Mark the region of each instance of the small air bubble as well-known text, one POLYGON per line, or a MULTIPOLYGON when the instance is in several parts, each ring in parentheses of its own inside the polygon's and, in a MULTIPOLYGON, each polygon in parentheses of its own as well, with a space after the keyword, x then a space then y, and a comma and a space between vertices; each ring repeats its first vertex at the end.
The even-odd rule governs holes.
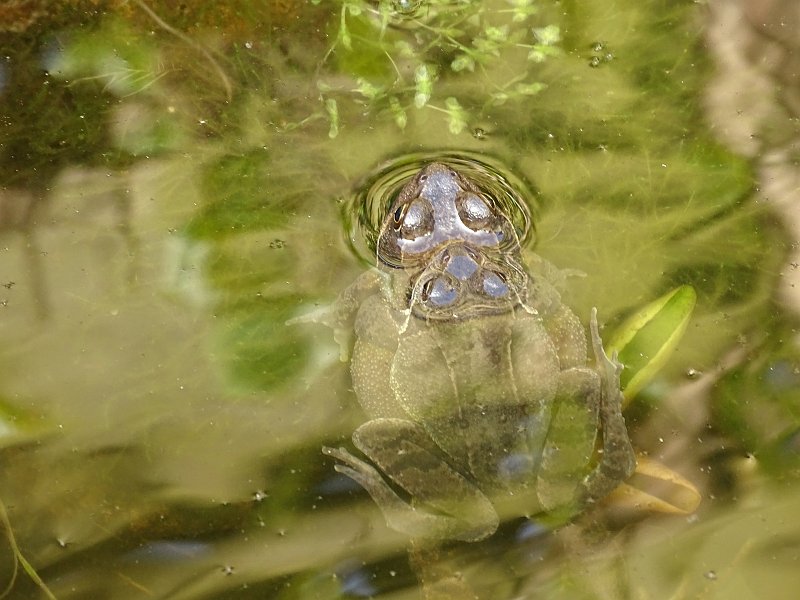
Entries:
POLYGON ((473 137, 478 140, 485 140, 487 136, 487 132, 483 129, 479 127, 477 127, 473 130, 472 135, 473 137))

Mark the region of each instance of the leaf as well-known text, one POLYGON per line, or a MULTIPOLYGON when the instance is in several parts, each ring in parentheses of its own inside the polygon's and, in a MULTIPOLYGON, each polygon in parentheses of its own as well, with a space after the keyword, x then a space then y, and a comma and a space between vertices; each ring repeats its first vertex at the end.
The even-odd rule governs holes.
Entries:
POLYGON ((452 134, 459 134, 467 125, 466 113, 455 97, 448 97, 445 102, 446 108, 449 118, 449 129, 452 134))
POLYGON ((0 499, 0 525, 5 531, 5 535, 13 555, 12 562, 12 573, 9 582, 4 590, 0 591, 0 600, 7 598, 14 586, 18 571, 20 565, 36 585, 49 600, 56 600, 56 598, 35 570, 22 553, 18 545, 12 530, 11 525, 4 503, 0 499))
POLYGON ((617 487, 606 499, 614 508, 623 508, 635 511, 657 512, 671 514, 692 514, 697 508, 701 500, 700 492, 694 485, 679 474, 661 463, 640 455, 637 459, 637 466, 633 476, 626 482, 617 487))
POLYGON ((696 302, 696 294, 692 286, 684 285, 666 294, 631 316, 617 331, 608 344, 609 350, 618 352, 618 359, 625 367, 621 376, 621 383, 626 404, 633 398, 665 363, 683 335, 696 302))
POLYGON ((452 61, 450 66, 453 71, 458 72, 466 70, 470 71, 474 71, 475 62, 469 55, 465 54, 461 54, 452 61))
POLYGON ((404 129, 407 123, 407 115, 404 109, 396 97, 392 96, 390 99, 390 109, 394 117, 395 123, 400 129, 404 129))
POLYGON ((423 108, 430 98, 432 93, 433 83, 435 76, 435 71, 430 65, 424 64, 420 64, 415 70, 415 96, 414 103, 417 108, 423 108))
POLYGON ((538 43, 546 46, 550 46, 556 44, 561 41, 560 27, 554 25, 549 25, 542 28, 534 28, 532 29, 534 36, 538 42, 538 43))
POLYGON ((338 134, 339 130, 339 120, 338 105, 335 99, 329 98, 325 100, 325 105, 330 123, 329 133, 328 134, 331 139, 335 138, 338 134))
POLYGON ((529 96, 537 94, 547 87, 545 84, 538 82, 532 83, 518 83, 514 88, 515 93, 522 95, 527 95, 529 96))

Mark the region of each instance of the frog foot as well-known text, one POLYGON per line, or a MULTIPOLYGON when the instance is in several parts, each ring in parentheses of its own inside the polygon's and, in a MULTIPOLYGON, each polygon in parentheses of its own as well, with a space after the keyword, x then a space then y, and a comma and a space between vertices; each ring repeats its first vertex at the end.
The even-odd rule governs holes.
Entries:
POLYGON ((590 330, 592 346, 597 365, 604 382, 608 382, 609 386, 614 388, 613 393, 619 392, 620 387, 619 382, 620 376, 623 366, 617 359, 617 352, 613 351, 610 358, 605 352, 599 330, 596 307, 593 307, 591 312, 590 325, 590 330))
POLYGON ((389 527, 417 538, 429 537, 436 528, 433 515, 418 511, 402 499, 386 482, 375 467, 364 461, 355 457, 344 448, 322 447, 322 453, 341 461, 333 468, 338 472, 352 479, 365 489, 382 511, 389 527))
POLYGON ((426 511, 423 506, 410 503, 401 498, 388 484, 374 466, 354 456, 344 448, 322 447, 322 453, 341 461, 333 468, 338 472, 352 479, 365 489, 381 510, 389 527, 417 539, 460 539, 466 541, 473 541, 484 538, 495 530, 497 526, 496 518, 486 526, 473 527, 456 516, 426 511))
POLYGON ((600 415, 603 439, 603 452, 600 461, 593 472, 585 479, 585 500, 594 500, 602 498, 624 481, 635 471, 636 460, 622 413, 622 394, 620 390, 620 374, 623 366, 617 359, 617 353, 613 352, 610 358, 606 354, 600 337, 597 319, 597 311, 594 307, 591 314, 590 327, 593 348, 602 382, 602 399, 600 409, 600 415))

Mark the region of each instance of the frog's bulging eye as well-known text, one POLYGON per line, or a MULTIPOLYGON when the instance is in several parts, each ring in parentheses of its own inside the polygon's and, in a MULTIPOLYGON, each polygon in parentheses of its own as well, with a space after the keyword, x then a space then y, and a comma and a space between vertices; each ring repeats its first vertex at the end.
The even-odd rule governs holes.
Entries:
POLYGON ((427 281, 423 284, 420 296, 423 302, 430 305, 435 308, 439 308, 448 306, 454 303, 458 297, 458 290, 446 279, 442 277, 436 277, 427 281))
POLYGON ((408 203, 399 206, 395 211, 393 216, 394 224, 394 229, 399 229, 402 224, 405 215, 408 209, 408 203))
POLYGON ((426 200, 418 198, 399 207, 392 216, 394 230, 397 231, 402 239, 412 241, 428 234, 433 230, 433 211, 430 205, 426 200))
POLYGON ((475 231, 490 229, 497 217, 493 202, 489 198, 470 192, 459 195, 457 200, 459 216, 464 224, 471 229, 475 231))
POLYGON ((492 298, 504 298, 508 297, 510 292, 505 275, 501 273, 490 271, 486 271, 483 280, 483 290, 486 295, 492 298))

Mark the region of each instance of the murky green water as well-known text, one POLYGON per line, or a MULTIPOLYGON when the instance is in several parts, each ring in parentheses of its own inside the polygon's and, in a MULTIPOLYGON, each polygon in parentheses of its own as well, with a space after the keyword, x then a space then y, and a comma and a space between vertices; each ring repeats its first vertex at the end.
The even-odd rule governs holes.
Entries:
MULTIPOLYGON (((48 3, 12 1, 0 9, 0 107, 0 497, 19 550, 56 598, 422 598, 417 569, 404 536, 389 529, 368 495, 335 473, 321 446, 346 444, 363 417, 329 328, 285 321, 329 303, 368 266, 370 225, 379 211, 358 195, 387 162, 402 156, 482 156, 526 183, 535 230, 525 250, 585 275, 567 278, 563 297, 585 323, 596 305, 608 336, 633 311, 679 285, 693 285, 699 301, 686 335, 668 365, 626 410, 636 449, 680 473, 700 489, 703 501, 694 515, 668 516, 606 508, 553 533, 523 519, 507 523, 488 541, 442 548, 441 570, 458 575, 479 598, 792 598, 799 582, 800 359, 797 345, 796 206, 796 121, 788 101, 772 112, 730 99, 755 85, 726 80, 723 25, 738 22, 730 37, 752 31, 723 10, 688 2, 369 1, 182 3, 73 0, 55 8, 48 3)), ((15 562, 10 542, 0 547, 0 591, 9 584, 8 598, 47 597, 15 562)), ((775 90, 796 89, 772 70, 775 90)))

